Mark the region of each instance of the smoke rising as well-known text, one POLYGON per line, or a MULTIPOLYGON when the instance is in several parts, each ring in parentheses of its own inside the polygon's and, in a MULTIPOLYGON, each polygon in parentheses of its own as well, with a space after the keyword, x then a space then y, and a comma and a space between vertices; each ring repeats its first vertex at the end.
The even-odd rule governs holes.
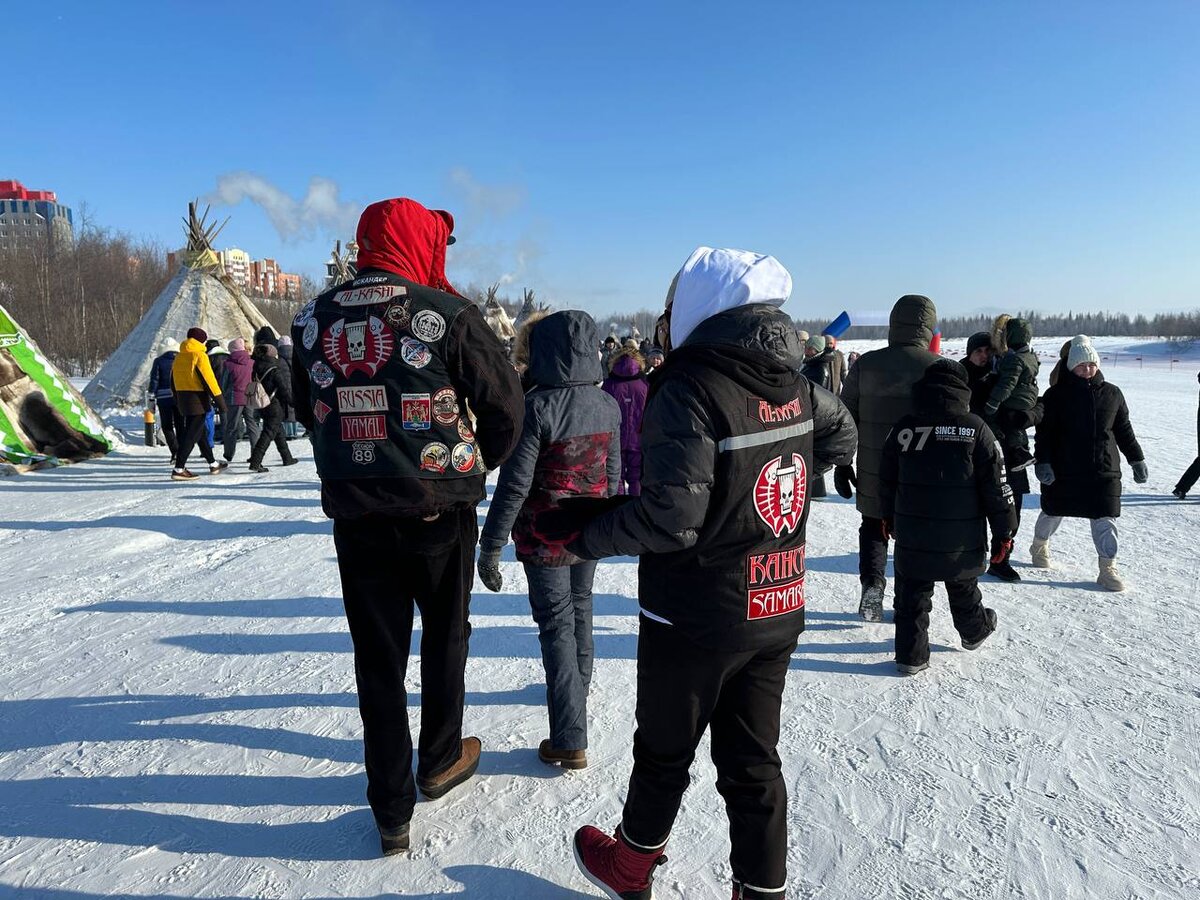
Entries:
POLYGON ((361 210, 361 204, 339 199, 340 188, 333 180, 317 176, 312 177, 304 197, 297 199, 259 176, 245 172, 226 173, 218 177, 216 189, 203 198, 205 202, 215 205, 234 206, 246 199, 262 208, 283 241, 299 240, 321 232, 342 237, 354 233, 361 210))

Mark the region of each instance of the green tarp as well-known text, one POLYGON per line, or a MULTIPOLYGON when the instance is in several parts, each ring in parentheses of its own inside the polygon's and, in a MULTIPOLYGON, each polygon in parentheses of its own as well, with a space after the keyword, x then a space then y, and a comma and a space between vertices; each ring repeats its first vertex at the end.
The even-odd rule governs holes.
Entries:
POLYGON ((83 398, 22 330, 4 308, 0 305, 0 362, 7 374, 0 383, 0 461, 20 466, 58 462, 53 456, 40 452, 33 439, 21 426, 20 406, 31 392, 39 392, 50 406, 60 414, 70 428, 102 444, 106 451, 112 449, 112 443, 105 434, 103 424, 83 398), (12 371, 12 363, 18 372, 12 371))

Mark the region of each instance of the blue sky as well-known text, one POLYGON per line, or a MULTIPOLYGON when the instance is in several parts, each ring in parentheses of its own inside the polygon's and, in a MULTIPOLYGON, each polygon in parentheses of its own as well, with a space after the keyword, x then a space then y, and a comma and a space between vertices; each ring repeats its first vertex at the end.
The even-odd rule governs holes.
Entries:
POLYGON ((945 314, 1004 309, 1156 311, 1200 307, 1200 4, 1192 2, 498 3, 366 3, 25 3, 4 13, 6 137, 0 148, 0 174, 89 206, 98 222, 176 246, 188 198, 208 196, 233 219, 220 240, 315 275, 335 237, 348 238, 363 204, 402 194, 453 211, 460 221, 449 273, 461 285, 501 280, 596 314, 659 306, 674 271, 699 243, 773 253, 792 271, 795 287, 789 310, 798 316, 887 308, 903 292, 928 293, 945 314))

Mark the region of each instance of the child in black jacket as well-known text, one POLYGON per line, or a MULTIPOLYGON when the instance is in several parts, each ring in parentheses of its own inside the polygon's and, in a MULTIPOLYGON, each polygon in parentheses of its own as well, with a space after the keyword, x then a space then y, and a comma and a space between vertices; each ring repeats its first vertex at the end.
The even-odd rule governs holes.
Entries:
POLYGON ((999 445, 987 425, 969 410, 970 392, 966 371, 957 361, 941 360, 931 365, 913 390, 915 412, 896 423, 884 445, 881 474, 884 526, 895 539, 895 584, 896 662, 901 674, 914 674, 929 666, 928 626, 934 582, 945 582, 954 623, 965 649, 976 649, 996 628, 996 613, 984 607, 977 581, 989 559, 1003 559, 1011 548, 1011 534, 1015 523, 1014 506, 999 445), (986 520, 991 525, 992 539, 989 553, 986 520))

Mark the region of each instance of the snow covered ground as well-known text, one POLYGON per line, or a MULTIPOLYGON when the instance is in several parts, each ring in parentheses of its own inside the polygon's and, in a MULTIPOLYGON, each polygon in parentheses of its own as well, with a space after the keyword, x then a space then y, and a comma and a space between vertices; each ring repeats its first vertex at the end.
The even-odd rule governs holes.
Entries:
MULTIPOLYGON (((636 566, 632 559, 606 560, 598 569, 590 769, 564 774, 540 765, 534 751, 547 729, 539 652, 521 569, 507 549, 502 595, 476 586, 466 723, 485 743, 479 777, 442 800, 418 803, 411 855, 383 860, 366 806, 350 642, 341 612, 329 522, 320 513, 312 463, 251 477, 241 462, 231 474, 187 484, 170 483, 165 452, 132 445, 99 461, 0 481, 0 493, 0 895, 37 899, 152 895, 172 897, 374 897, 580 898, 594 895, 573 869, 567 838, 582 823, 615 826, 629 769, 634 687, 636 566)), ((1168 492, 1195 452, 1198 352, 1101 340, 1108 377, 1124 389, 1151 469, 1149 485, 1126 484, 1120 565, 1134 588, 1123 596, 1097 590, 1095 555, 1084 523, 1067 522, 1053 544, 1053 570, 1027 568, 1035 495, 1018 546, 1019 586, 985 580, 985 601, 999 611, 1000 631, 977 653, 960 651, 943 601, 934 609, 932 669, 910 680, 894 676, 890 624, 864 625, 857 617, 856 514, 840 497, 815 506, 810 524, 808 620, 786 689, 782 750, 790 798, 789 898, 1135 898, 1200 896, 1199 689, 1195 679, 1200 590, 1200 500, 1174 501, 1168 492)), ((728 897, 728 838, 705 742, 657 885, 659 899, 728 897)), ((419 721, 419 670, 410 666, 411 714, 419 721)), ((1052 357, 1062 339, 1038 343, 1052 357)))

